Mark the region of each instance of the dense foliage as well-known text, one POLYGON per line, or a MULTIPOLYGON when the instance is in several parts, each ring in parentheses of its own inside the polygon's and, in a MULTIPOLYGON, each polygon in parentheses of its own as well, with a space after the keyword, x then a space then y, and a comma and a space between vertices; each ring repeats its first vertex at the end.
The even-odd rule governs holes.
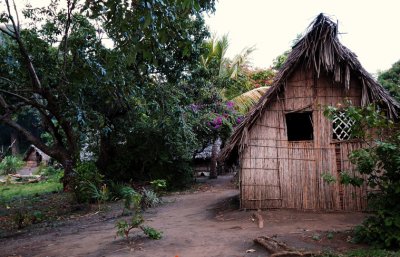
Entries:
POLYGON ((254 49, 248 47, 231 60, 225 57, 228 44, 227 37, 210 37, 204 22, 203 13, 214 11, 214 0, 190 1, 141 0, 129 3, 112 0, 106 1, 82 1, 72 0, 65 3, 54 0, 50 5, 42 8, 26 7, 23 12, 28 24, 20 25, 12 0, 5 0, 0 37, 3 43, 0 47, 0 122, 15 131, 63 165, 65 171, 64 186, 65 190, 75 190, 80 201, 91 201, 93 195, 100 195, 103 181, 126 182, 159 179, 167 179, 169 187, 182 187, 192 179, 191 164, 194 154, 219 138, 225 141, 244 115, 229 99, 254 88, 270 85, 274 74, 273 69, 253 71, 249 68, 248 57, 254 49), (92 174, 102 174, 101 183, 96 175, 92 184, 84 183, 92 174), (79 161, 91 161, 90 169, 79 161))
POLYGON ((6 156, 0 163, 0 175, 4 175, 13 174, 18 170, 23 167, 24 163, 21 159, 21 158, 14 156, 6 156))
POLYGON ((400 101, 400 60, 395 63, 392 66, 389 70, 380 73, 378 77, 378 79, 379 83, 383 86, 390 92, 392 96, 396 98, 396 100, 400 101))
POLYGON ((0 48, 1 85, 0 98, 0 121, 16 130, 30 141, 63 165, 65 169, 64 186, 74 189, 74 169, 80 156, 95 160, 100 171, 108 178, 119 180, 165 178, 180 184, 190 175, 189 164, 193 153, 199 145, 193 126, 198 124, 191 119, 188 106, 199 99, 207 99, 212 102, 211 90, 214 86, 208 79, 198 60, 204 49, 203 41, 209 35, 201 13, 214 10, 214 1, 137 1, 132 4, 118 1, 88 2, 83 5, 78 1, 67 1, 67 6, 60 6, 59 1, 53 1, 48 7, 34 9, 29 7, 23 13, 29 24, 26 28, 21 28, 11 1, 5 1, 5 12, 0 15, 3 23, 1 36, 4 43, 0 48), (35 124, 42 132, 40 137, 17 119, 28 110, 34 118, 35 124), (112 48, 105 45, 104 37, 113 44, 112 48))
MULTIPOLYGON (((358 108, 350 106, 344 109, 346 113, 355 123, 352 128, 353 136, 365 140, 369 147, 353 151, 350 156, 351 161, 355 164, 360 174, 367 174, 367 182, 370 189, 369 202, 373 214, 366 219, 361 226, 356 228, 356 235, 358 240, 379 246, 389 248, 400 248, 400 205, 397 203, 400 198, 400 131, 398 125, 387 119, 383 112, 379 111, 373 104, 364 108, 358 108)), ((325 113, 330 117, 339 110, 330 106, 325 113)))

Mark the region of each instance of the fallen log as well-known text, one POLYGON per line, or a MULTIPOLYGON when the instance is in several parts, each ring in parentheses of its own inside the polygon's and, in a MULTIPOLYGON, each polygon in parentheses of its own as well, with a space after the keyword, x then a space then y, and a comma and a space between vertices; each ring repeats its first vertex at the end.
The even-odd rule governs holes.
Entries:
POLYGON ((20 183, 24 184, 25 183, 36 183, 41 181, 45 178, 43 176, 39 175, 26 175, 14 174, 10 174, 10 177, 14 179, 16 181, 12 183, 20 183))
POLYGON ((270 257, 315 257, 319 256, 319 253, 307 252, 301 253, 303 252, 293 251, 284 251, 270 255, 270 257))
POLYGON ((259 244, 265 248, 268 252, 272 254, 284 251, 294 251, 284 243, 282 242, 280 242, 270 237, 265 236, 261 236, 255 239, 254 238, 254 242, 259 244))
POLYGON ((254 242, 261 245, 262 246, 271 254, 270 257, 312 257, 319 256, 320 253, 312 252, 301 252, 289 247, 285 243, 281 242, 280 242, 270 237, 264 236, 262 236, 255 239, 254 238, 254 242))

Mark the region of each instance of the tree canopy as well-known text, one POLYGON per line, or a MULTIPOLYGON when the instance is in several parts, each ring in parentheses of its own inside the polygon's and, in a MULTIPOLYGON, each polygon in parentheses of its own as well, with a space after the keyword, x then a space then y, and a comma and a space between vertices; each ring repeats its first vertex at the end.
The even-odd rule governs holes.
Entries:
MULTIPOLYGON (((221 38, 211 37, 204 22, 203 13, 214 11, 214 0, 191 1, 140 0, 130 3, 112 0, 106 1, 87 1, 69 0, 64 3, 54 0, 48 6, 41 8, 26 7, 23 12, 25 22, 21 24, 17 8, 12 0, 3 0, 4 10, 1 14, 0 34, 3 43, 0 47, 0 123, 17 132, 64 166, 64 186, 66 190, 74 188, 75 171, 82 161, 92 160, 106 179, 125 181, 133 180, 168 179, 173 187, 185 185, 192 175, 190 166, 194 153, 219 138, 226 139, 241 120, 247 109, 241 109, 229 100, 255 88, 269 86, 275 73, 272 69, 255 71, 249 68, 248 57, 254 49, 248 47, 231 60, 224 55, 229 44, 227 36, 221 38)), ((245 97, 254 97, 249 92, 245 97)))
POLYGON ((160 165, 184 156, 191 150, 189 137, 193 137, 191 130, 185 124, 185 106, 192 102, 191 98, 196 96, 197 92, 191 88, 192 74, 202 51, 203 41, 209 35, 202 16, 202 12, 213 11, 215 1, 137 1, 132 4, 118 1, 92 2, 67 1, 66 6, 61 6, 58 1, 53 1, 49 6, 41 8, 27 7, 23 13, 29 24, 24 28, 20 23, 14 2, 5 0, 1 31, 4 43, 0 49, 1 61, 0 121, 23 134, 28 140, 61 163, 65 167, 64 186, 72 183, 73 167, 78 161, 82 146, 89 145, 96 154, 104 172, 123 172, 145 173, 149 163, 160 165), (112 171, 112 159, 115 147, 124 149, 131 147, 131 140, 139 154, 125 170, 112 171), (35 118, 36 124, 48 135, 44 138, 34 134, 17 121, 17 117, 29 110, 35 118), (145 145, 164 145, 159 150, 153 149, 152 155, 139 149, 145 145), (111 48, 104 45, 104 38, 110 39, 115 45, 111 48), (162 144, 152 142, 158 139, 162 144), (180 134, 177 130, 185 130, 180 134))

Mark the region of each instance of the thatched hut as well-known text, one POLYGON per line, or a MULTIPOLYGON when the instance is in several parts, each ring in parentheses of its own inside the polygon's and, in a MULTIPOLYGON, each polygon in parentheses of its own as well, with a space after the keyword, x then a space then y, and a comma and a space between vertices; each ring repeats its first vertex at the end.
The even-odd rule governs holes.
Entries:
POLYGON ((349 138, 352 121, 340 116, 334 124, 323 115, 325 106, 336 106, 349 101, 356 106, 364 106, 372 102, 377 103, 387 111, 388 117, 395 118, 400 106, 376 81, 360 64, 355 54, 340 43, 337 37, 337 25, 321 13, 311 24, 307 32, 294 47, 277 75, 271 88, 251 111, 237 128, 220 154, 220 160, 227 162, 238 158, 240 163, 240 193, 241 207, 250 209, 267 208, 287 208, 321 210, 363 210, 366 206, 367 187, 344 186, 338 182, 326 183, 321 176, 326 172, 339 181, 339 173, 345 171, 355 174, 355 170, 348 159, 348 155, 352 150, 362 147, 362 142, 349 138))
MULTIPOLYGON (((211 143, 205 147, 201 152, 196 153, 193 159, 193 165, 195 176, 210 176, 211 167, 212 163, 211 158, 212 160, 212 151, 213 143, 211 143)), ((216 154, 218 155, 221 149, 220 149, 222 142, 220 138, 218 138, 215 143, 217 148, 216 154)))
POLYGON ((40 149, 33 145, 30 145, 25 154, 23 159, 26 163, 26 166, 30 168, 34 168, 37 167, 42 164, 43 165, 48 165, 48 164, 50 160, 50 156, 49 156, 40 150, 40 149))

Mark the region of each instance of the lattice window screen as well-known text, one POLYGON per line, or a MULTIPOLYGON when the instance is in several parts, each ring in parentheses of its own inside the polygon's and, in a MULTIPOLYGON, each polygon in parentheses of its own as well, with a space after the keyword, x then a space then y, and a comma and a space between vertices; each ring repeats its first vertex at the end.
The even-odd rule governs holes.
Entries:
POLYGON ((354 120, 353 120, 344 113, 346 112, 338 112, 335 116, 333 120, 333 130, 334 138, 338 139, 339 140, 345 140, 350 139, 351 135, 351 129, 355 122, 354 120))

